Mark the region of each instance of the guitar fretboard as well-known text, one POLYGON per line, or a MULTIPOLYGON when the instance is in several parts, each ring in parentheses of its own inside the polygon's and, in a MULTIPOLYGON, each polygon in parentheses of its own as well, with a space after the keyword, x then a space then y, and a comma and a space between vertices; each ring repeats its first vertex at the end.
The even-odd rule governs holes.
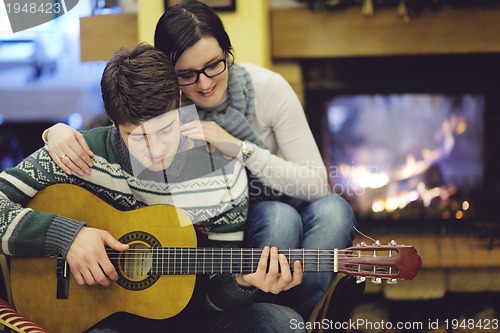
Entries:
MULTIPOLYGON (((136 250, 128 251, 124 254, 118 256, 122 268, 132 261, 137 261, 139 257, 151 263, 150 274, 159 275, 200 274, 227 273, 251 273, 256 271, 262 251, 262 249, 240 248, 236 249, 226 248, 180 248, 171 247, 167 248, 152 248, 141 250, 136 250)), ((304 271, 327 272, 337 272, 338 260, 337 250, 301 249, 290 249, 286 250, 279 250, 279 254, 284 254, 288 261, 292 270, 295 261, 300 261, 304 271)))

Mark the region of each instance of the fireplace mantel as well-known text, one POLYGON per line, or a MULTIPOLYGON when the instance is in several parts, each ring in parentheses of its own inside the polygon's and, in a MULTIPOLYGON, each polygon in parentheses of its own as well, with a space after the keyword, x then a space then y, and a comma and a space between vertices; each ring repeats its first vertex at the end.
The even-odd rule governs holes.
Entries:
POLYGON ((487 53, 500 53, 500 9, 454 9, 450 7, 444 7, 438 11, 426 11, 406 24, 394 9, 383 9, 376 11, 373 17, 362 17, 358 6, 334 11, 312 11, 306 8, 275 8, 271 10, 272 54, 274 60, 289 60, 309 58, 356 57, 396 55, 425 55, 448 54, 487 53))

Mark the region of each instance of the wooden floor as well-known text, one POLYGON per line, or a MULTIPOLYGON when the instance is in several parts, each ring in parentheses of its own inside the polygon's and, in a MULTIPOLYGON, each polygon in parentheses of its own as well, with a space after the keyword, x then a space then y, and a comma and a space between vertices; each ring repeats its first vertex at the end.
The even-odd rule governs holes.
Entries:
MULTIPOLYGON (((462 233, 458 234, 432 234, 428 233, 424 234, 411 233, 391 234, 379 234, 376 233, 368 235, 384 244, 388 244, 391 240, 395 240, 399 245, 411 245, 415 247, 422 259, 422 268, 430 269, 441 268, 481 268, 500 267, 500 240, 493 235, 478 236, 473 234, 462 233)), ((366 242, 369 245, 374 242, 362 236, 357 236, 354 243, 366 242)))

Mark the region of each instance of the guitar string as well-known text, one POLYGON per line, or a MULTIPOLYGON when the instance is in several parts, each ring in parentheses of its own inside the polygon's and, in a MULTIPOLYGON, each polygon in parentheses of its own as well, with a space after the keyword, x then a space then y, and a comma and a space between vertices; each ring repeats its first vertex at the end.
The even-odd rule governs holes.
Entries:
MULTIPOLYGON (((232 256, 235 260, 243 258, 259 258, 263 251, 229 251, 211 250, 207 251, 185 250, 156 250, 152 251, 148 250, 131 249, 123 252, 119 252, 114 250, 107 250, 109 258, 114 258, 127 257, 127 255, 133 256, 137 254, 149 254, 156 257, 160 256, 165 257, 185 258, 186 257, 208 257, 230 259, 232 256)), ((383 257, 396 258, 400 255, 395 250, 391 251, 379 251, 366 250, 362 251, 337 251, 338 258, 375 257, 383 257), (382 252, 384 253, 388 252, 386 256, 378 255, 382 252)), ((283 251, 278 254, 283 254, 287 257, 296 257, 301 258, 305 257, 309 258, 326 257, 335 257, 335 251, 329 250, 312 250, 310 251, 283 251)))
MULTIPOLYGON (((186 264, 194 263, 198 262, 200 264, 209 262, 219 266, 227 263, 232 264, 236 264, 242 262, 248 263, 249 262, 253 262, 257 263, 260 261, 260 257, 241 257, 231 258, 214 256, 200 257, 196 258, 196 257, 171 256, 169 257, 163 257, 147 258, 155 263, 176 262, 186 264)), ((352 260, 361 259, 384 259, 384 257, 374 257, 369 255, 355 256, 339 257, 336 259, 330 255, 321 255, 323 256, 295 257, 293 256, 286 258, 291 264, 298 260, 308 265, 317 263, 319 261, 320 264, 333 264, 336 262, 340 264, 370 265, 370 262, 362 262, 358 263, 352 260)), ((132 258, 116 256, 108 259, 123 262, 133 262, 137 261, 137 258, 132 258)), ((388 257, 395 260, 398 257, 388 257)))
MULTIPOLYGON (((185 252, 181 253, 172 251, 160 251, 156 252, 146 251, 132 251, 128 251, 120 252, 108 252, 109 255, 136 255, 141 254, 162 255, 190 256, 191 255, 204 255, 205 253, 201 251, 185 252)), ((219 256, 231 256, 235 257, 246 256, 252 257, 259 256, 263 253, 262 252, 244 253, 239 251, 237 252, 210 252, 212 251, 206 253, 206 255, 219 256)), ((279 254, 283 254, 286 256, 298 256, 317 257, 318 255, 323 256, 334 256, 336 252, 327 253, 315 251, 315 252, 304 253, 300 252, 291 253, 287 252, 279 252, 279 254)), ((371 251, 364 251, 364 253, 350 252, 336 253, 340 256, 341 255, 345 256, 347 255, 356 256, 360 255, 369 256, 374 256, 373 253, 365 254, 367 252, 373 252, 371 251)), ((396 255, 394 252, 392 255, 396 255)))
MULTIPOLYGON (((111 249, 106 249, 107 252, 112 253, 120 253, 143 252, 141 253, 157 251, 158 252, 168 252, 179 251, 183 253, 212 253, 216 252, 219 256, 223 252, 226 254, 240 254, 238 253, 253 254, 262 253, 263 249, 246 249, 214 248, 146 248, 138 249, 134 248, 121 252, 111 249)), ((392 249, 363 248, 365 249, 354 250, 352 249, 341 250, 321 249, 279 249, 277 253, 284 254, 292 253, 317 255, 319 253, 335 253, 335 251, 340 254, 345 253, 372 252, 398 252, 398 248, 392 249)))
MULTIPOLYGON (((171 265, 170 267, 164 266, 151 266, 151 270, 155 272, 166 272, 187 271, 194 272, 192 271, 223 272, 228 272, 249 271, 256 272, 258 265, 257 263, 245 263, 241 266, 229 265, 214 265, 213 267, 210 265, 205 266, 200 264, 198 265, 187 265, 177 266, 171 265)), ((320 265, 314 264, 310 264, 302 265, 302 268, 306 271, 334 271, 336 266, 340 270, 382 272, 392 271, 394 273, 399 272, 398 267, 390 266, 360 265, 356 264, 340 264, 338 265, 321 263, 320 265)), ((293 265, 289 264, 288 266, 293 269, 293 265)))
MULTIPOLYGON (((151 258, 153 275, 162 274, 185 274, 200 272, 254 272, 259 261, 263 249, 238 249, 232 251, 226 248, 209 248, 208 252, 202 248, 146 248, 148 249, 132 249, 125 252, 137 252, 143 254, 149 254, 151 249, 155 251, 156 258, 151 258), (236 264, 240 264, 239 270, 236 264)), ((337 259, 335 259, 335 250, 292 249, 278 251, 288 256, 289 266, 293 269, 295 260, 302 261, 304 271, 335 271, 335 260, 338 271, 348 271, 361 274, 385 274, 392 273, 397 270, 391 266, 377 266, 367 263, 349 263, 355 258, 378 258, 372 250, 337 250, 337 259), (368 252, 370 254, 362 254, 368 252)), ((111 249, 106 249, 111 253, 110 260, 116 260, 124 263, 137 261, 135 257, 129 258, 126 253, 120 253, 111 249)), ((383 252, 398 252, 393 249, 383 250, 383 252)))
MULTIPOLYGON (((253 255, 242 255, 234 254, 231 258, 229 253, 225 254, 217 254, 213 255, 211 253, 204 256, 202 252, 197 255, 192 253, 188 255, 187 253, 181 254, 177 253, 163 254, 160 253, 151 255, 156 259, 160 258, 165 259, 184 259, 188 260, 197 258, 200 260, 206 259, 227 260, 231 260, 236 261, 241 260, 260 259, 261 254, 257 253, 253 255)), ((323 259, 331 258, 333 261, 335 258, 335 253, 327 254, 325 253, 321 254, 306 254, 308 255, 294 254, 290 255, 284 254, 286 258, 314 260, 318 258, 323 259)), ((350 254, 337 254, 337 260, 359 258, 388 258, 395 259, 399 256, 385 256, 369 254, 357 254, 354 253, 350 254)), ((117 254, 114 253, 108 256, 109 259, 136 260, 137 256, 129 253, 117 254)))
MULTIPOLYGON (((213 252, 211 251, 205 253, 199 248, 189 248, 189 252, 184 248, 175 248, 177 250, 182 249, 182 252, 161 257, 151 258, 152 264, 153 275, 164 274, 186 274, 200 272, 254 272, 257 268, 260 258, 259 252, 255 251, 251 257, 243 256, 242 251, 248 252, 252 249, 235 250, 235 258, 227 257, 232 253, 228 253, 227 249, 215 248, 213 252), (200 258, 192 254, 203 253, 204 256, 200 258), (242 256, 237 256, 239 251, 242 256), (239 270, 237 266, 239 263, 239 270)), ((335 271, 335 264, 334 251, 330 250, 318 250, 291 250, 286 254, 289 254, 289 266, 293 269, 295 261, 303 259, 303 267, 304 271, 335 271), (310 262, 305 262, 306 258, 310 262)), ((357 251, 347 250, 340 250, 337 257, 337 270, 363 274, 373 274, 396 273, 396 268, 390 265, 386 266, 375 265, 368 263, 351 263, 352 260, 358 258, 367 258, 372 259, 377 257, 372 254, 360 255, 357 251)), ((110 257, 111 260, 115 259, 121 262, 133 262, 138 259, 134 258, 120 257, 124 254, 118 254, 116 258, 110 257)), ((150 253, 149 249, 134 249, 142 254, 146 253, 150 253)), ((165 248, 157 248, 157 254, 161 254, 159 250, 165 250, 165 248)), ((113 253, 117 255, 116 251, 108 249, 113 253)))
MULTIPOLYGON (((176 254, 178 255, 154 255, 151 259, 170 259, 168 258, 177 259, 183 259, 189 260, 198 258, 199 260, 208 259, 215 259, 220 260, 221 256, 211 256, 182 255, 176 254)), ((335 254, 321 254, 319 255, 308 255, 304 256, 300 255, 290 255, 292 256, 285 255, 286 258, 299 259, 314 260, 318 258, 323 259, 332 258, 330 259, 335 259, 335 254)), ((399 258, 396 256, 389 257, 387 256, 375 256, 367 254, 366 255, 362 254, 363 255, 338 255, 337 259, 369 258, 389 258, 394 259, 399 258)), ((232 258, 226 255, 227 256, 222 256, 222 260, 231 260, 236 261, 241 260, 260 259, 260 255, 250 256, 233 256, 232 258)), ((142 258, 142 256, 137 256, 131 255, 124 254, 120 255, 116 255, 108 256, 109 260, 110 259, 136 260, 138 258, 142 258)))
MULTIPOLYGON (((204 258, 184 258, 177 257, 175 258, 152 258, 148 260, 160 263, 170 263, 174 262, 181 264, 181 263, 192 264, 197 260, 200 264, 206 262, 213 263, 211 262, 217 263, 220 267, 221 259, 219 258, 210 258, 212 257, 204 258)), ((358 265, 369 265, 371 262, 353 262, 353 260, 358 259, 371 259, 384 258, 380 257, 363 256, 359 257, 358 256, 354 257, 350 257, 338 258, 335 261, 335 258, 325 257, 319 259, 320 264, 333 264, 337 261, 339 264, 344 263, 349 263, 358 265)), ((223 258, 222 263, 238 264, 240 262, 253 262, 257 263, 260 261, 260 257, 255 258, 235 258, 237 259, 223 258)), ((307 264, 312 264, 319 261, 317 258, 301 258, 293 257, 291 258, 286 258, 289 262, 293 263, 296 261, 304 262, 307 264)), ((117 257, 108 259, 123 262, 135 262, 138 260, 135 258, 123 258, 117 257)))
MULTIPOLYGON (((190 266, 189 269, 187 267, 179 268, 179 267, 168 269, 163 269, 151 268, 152 275, 170 275, 193 274, 223 273, 248 273, 257 271, 257 266, 235 268, 230 266, 217 267, 217 269, 206 268, 195 266, 190 266)), ((398 270, 392 267, 383 267, 367 268, 359 267, 356 265, 349 266, 345 265, 346 266, 339 265, 337 268, 337 272, 343 272, 371 274, 382 274, 396 276, 400 273, 398 270)), ((308 265, 302 269, 306 272, 312 272, 316 271, 325 272, 334 272, 336 267, 332 266, 321 265, 320 267, 308 265)), ((289 267, 294 271, 293 270, 293 266, 289 267)))
MULTIPOLYGON (((128 258, 127 253, 134 257, 134 253, 147 254, 154 252, 155 258, 151 258, 153 275, 164 274, 169 275, 185 274, 203 272, 254 272, 257 268, 262 249, 236 249, 232 250, 227 248, 158 248, 131 249, 122 253, 107 248, 110 260, 118 260, 122 262, 135 262, 137 258, 128 258)), ((377 274, 392 273, 393 266, 377 266, 367 263, 348 263, 357 258, 379 258, 372 253, 381 252, 398 252, 394 249, 368 249, 364 248, 359 250, 348 249, 344 250, 337 250, 337 259, 335 259, 335 250, 309 249, 294 249, 277 251, 288 257, 290 268, 294 269, 294 262, 301 259, 304 271, 335 271, 335 265, 338 271, 345 271, 362 274, 377 274)))
MULTIPOLYGON (((154 274, 159 274, 163 273, 167 274, 176 273, 215 272, 255 272, 258 267, 258 263, 243 263, 243 265, 214 265, 213 267, 210 265, 205 266, 200 264, 196 265, 191 265, 173 266, 168 267, 164 266, 151 266, 150 271, 154 274)), ((387 273, 396 274, 400 273, 397 267, 391 266, 360 265, 356 264, 343 264, 335 265, 331 263, 328 264, 322 263, 320 265, 314 264, 310 264, 302 265, 302 269, 305 271, 327 271, 334 272, 336 267, 338 271, 365 272, 387 273)), ((294 270, 294 265, 288 264, 292 271, 294 270)))

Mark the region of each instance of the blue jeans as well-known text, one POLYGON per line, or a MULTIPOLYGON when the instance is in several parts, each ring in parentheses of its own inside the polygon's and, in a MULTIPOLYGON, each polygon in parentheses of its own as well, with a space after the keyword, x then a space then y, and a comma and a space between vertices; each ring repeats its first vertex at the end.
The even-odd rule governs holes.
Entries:
MULTIPOLYGON (((355 235, 354 227, 356 223, 352 209, 346 201, 338 195, 332 194, 324 198, 311 203, 291 198, 279 201, 251 201, 245 237, 245 247, 261 248, 267 245, 285 249, 293 248, 320 249, 342 249, 351 245, 355 235)), ((288 291, 281 293, 277 296, 267 295, 262 296, 263 301, 271 301, 291 307, 307 320, 310 313, 315 304, 326 292, 335 274, 331 272, 305 272, 302 284, 288 291)))
POLYGON ((150 332, 173 333, 183 333, 187 332, 206 333, 212 332, 223 333, 250 333, 305 332, 303 319, 293 310, 287 307, 274 304, 264 303, 253 303, 253 304, 232 310, 224 311, 218 311, 200 310, 188 315, 180 317, 178 316, 172 318, 159 321, 152 321, 126 314, 119 313, 109 317, 86 333, 129 333, 150 332))

